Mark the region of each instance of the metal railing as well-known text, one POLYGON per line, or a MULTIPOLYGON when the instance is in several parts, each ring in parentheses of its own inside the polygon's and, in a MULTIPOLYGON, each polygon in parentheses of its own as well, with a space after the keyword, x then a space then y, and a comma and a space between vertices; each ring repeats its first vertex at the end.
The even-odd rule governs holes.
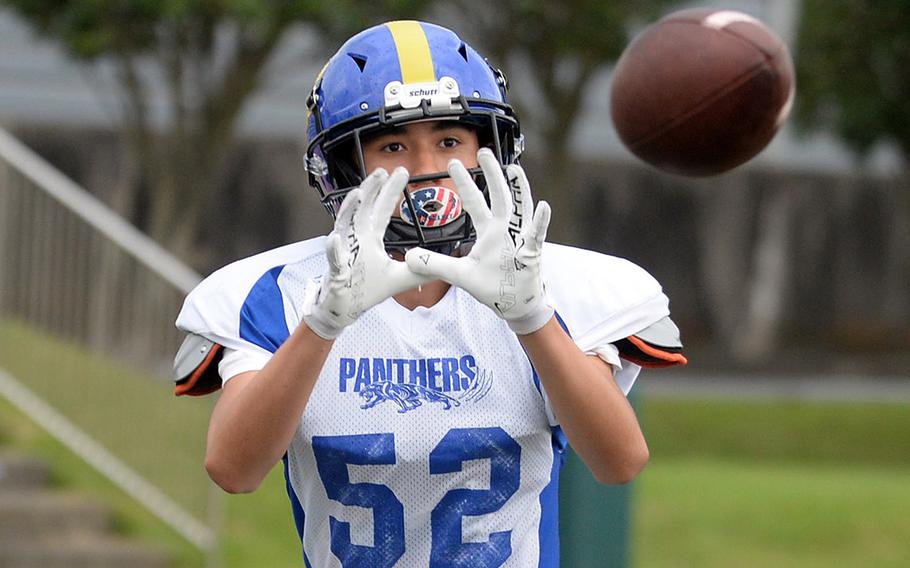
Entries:
POLYGON ((169 370, 181 338, 173 323, 185 295, 201 278, 195 273, 0 128, 0 394, 206 554, 209 566, 215 564, 220 496, 202 468, 206 425, 213 401, 205 399, 178 400, 173 397, 169 370))

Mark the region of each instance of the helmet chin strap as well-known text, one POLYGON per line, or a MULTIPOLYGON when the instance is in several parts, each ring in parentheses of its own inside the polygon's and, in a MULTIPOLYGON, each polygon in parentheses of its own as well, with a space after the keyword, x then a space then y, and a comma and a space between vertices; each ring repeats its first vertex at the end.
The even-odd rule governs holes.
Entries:
POLYGON ((403 253, 417 246, 442 254, 453 255, 463 246, 472 242, 475 238, 473 231, 473 226, 468 215, 464 212, 451 223, 443 227, 425 228, 418 229, 415 225, 410 224, 397 217, 391 219, 386 229, 383 240, 387 251, 399 251, 403 253))

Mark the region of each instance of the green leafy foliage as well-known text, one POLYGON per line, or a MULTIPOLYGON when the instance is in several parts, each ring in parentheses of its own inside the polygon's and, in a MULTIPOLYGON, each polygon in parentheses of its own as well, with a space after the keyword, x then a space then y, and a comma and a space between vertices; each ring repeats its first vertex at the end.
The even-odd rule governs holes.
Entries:
MULTIPOLYGON (((615 63, 639 24, 646 24, 656 19, 671 2, 664 0, 650 0, 632 3, 574 0, 559 2, 524 0, 505 0, 491 4, 483 10, 471 9, 472 2, 456 0, 453 4, 461 10, 467 24, 464 32, 494 63, 508 70, 515 64, 515 77, 521 72, 537 84, 542 93, 545 116, 537 117, 541 127, 546 131, 548 143, 559 145, 567 139, 583 95, 593 73, 615 63)), ((515 92, 518 105, 532 107, 515 92)))
MULTIPOLYGON (((201 245, 200 230, 210 220, 205 216, 228 184, 229 156, 235 141, 235 130, 246 104, 262 86, 273 55, 290 29, 300 26, 314 41, 294 56, 303 69, 322 61, 345 39, 367 26, 388 19, 420 16, 429 0, 377 0, 373 2, 298 0, 160 0, 0 0, 0 6, 9 6, 38 33, 55 41, 89 71, 98 69, 93 63, 103 60, 116 79, 120 104, 120 133, 124 141, 123 178, 116 200, 117 211, 188 263, 208 269, 210 257, 217 256, 216 247, 201 245)), ((308 94, 300 92, 301 105, 308 94)))
POLYGON ((798 104, 796 118, 798 124, 805 129, 828 127, 834 130, 859 152, 867 152, 878 140, 889 139, 897 143, 906 155, 910 153, 910 68, 907 64, 910 59, 910 0, 804 0, 796 54, 798 104))
MULTIPOLYGON (((554 205, 550 236, 557 241, 576 242, 580 240, 575 222, 567 214, 573 209, 565 201, 569 193, 557 190, 566 179, 572 179, 576 166, 570 144, 593 79, 614 64, 629 41, 639 28, 656 20, 675 3, 669 0, 644 0, 637 2, 605 2, 601 0, 569 0, 561 3, 544 0, 502 0, 485 5, 482 10, 469 0, 453 0, 448 4, 465 22, 461 32, 468 41, 489 58, 493 65, 504 70, 514 86, 510 93, 512 104, 518 109, 528 141, 528 154, 538 157, 546 156, 545 166, 534 170, 531 159, 529 174, 534 178, 536 195, 554 205)), ((607 93, 597 93, 598 97, 607 98, 607 93)))
POLYGON ((408 17, 421 13, 429 3, 425 0, 384 0, 369 3, 350 0, 321 1, 313 0, 279 0, 268 2, 251 0, 0 0, 0 5, 8 5, 45 36, 58 40, 73 55, 87 60, 127 48, 133 52, 153 51, 172 28, 194 29, 197 35, 210 35, 220 24, 232 24, 264 34, 275 33, 295 23, 311 23, 330 38, 340 41, 362 28, 384 19, 408 17))

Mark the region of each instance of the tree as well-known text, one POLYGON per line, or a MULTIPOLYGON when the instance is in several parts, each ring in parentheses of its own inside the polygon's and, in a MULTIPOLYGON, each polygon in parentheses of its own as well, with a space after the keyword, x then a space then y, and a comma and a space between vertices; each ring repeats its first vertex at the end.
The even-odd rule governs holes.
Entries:
POLYGON ((797 123, 805 129, 829 128, 835 131, 858 152, 865 153, 877 142, 889 139, 899 146, 905 157, 910 156, 910 68, 907 64, 910 59, 910 0, 804 0, 799 30, 796 64, 798 79, 797 123))
MULTIPOLYGON (((537 196, 556 202, 564 196, 548 190, 565 185, 575 168, 569 146, 592 79, 616 61, 631 38, 635 25, 651 22, 670 1, 650 0, 639 2, 607 2, 600 0, 570 0, 562 2, 523 0, 503 0, 492 2, 480 9, 468 0, 454 0, 448 4, 452 19, 464 21, 464 35, 496 65, 502 66, 515 88, 510 93, 513 103, 519 110, 526 129, 539 135, 537 155, 546 164, 535 174, 544 183, 537 183, 537 196)), ((569 218, 562 219, 572 208, 556 206, 554 210, 553 235, 564 240, 575 241, 579 236, 569 218)))
MULTIPOLYGON (((122 101, 121 130, 125 144, 128 178, 119 192, 114 207, 179 256, 199 266, 203 261, 194 244, 204 213, 224 183, 225 163, 235 138, 236 125, 246 103, 262 84, 269 60, 290 28, 299 23, 321 39, 311 44, 324 47, 324 52, 299 54, 301 62, 325 58, 333 47, 359 29, 388 17, 418 13, 427 2, 420 0, 388 0, 366 3, 349 0, 279 0, 272 2, 233 0, 2 0, 42 34, 59 41, 68 53, 95 71, 95 63, 106 62, 114 67, 122 101), (163 112, 157 112, 153 105, 163 105, 163 112)), ((301 92, 301 105, 308 94, 301 92)))
MULTIPOLYGON (((796 62, 798 76, 797 123, 803 130, 827 129, 835 132, 860 155, 865 155, 879 142, 892 142, 900 151, 905 173, 910 156, 910 7, 910 0, 804 0, 796 62)), ((878 255, 885 269, 877 283, 877 302, 868 309, 879 312, 895 331, 904 329, 909 302, 905 284, 910 278, 910 192, 907 175, 891 181, 896 186, 882 207, 891 218, 878 229, 884 233, 878 255)))

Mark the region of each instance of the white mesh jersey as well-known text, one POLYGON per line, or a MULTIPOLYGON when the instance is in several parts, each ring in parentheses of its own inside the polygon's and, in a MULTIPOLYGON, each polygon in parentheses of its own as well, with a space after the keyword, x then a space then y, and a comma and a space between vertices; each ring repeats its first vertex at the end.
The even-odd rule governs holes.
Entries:
MULTIPOLYGON (((452 286, 436 306, 406 310, 391 298, 367 311, 335 341, 284 460, 289 492, 307 566, 471 566, 558 566, 557 482, 566 442, 525 351, 503 320, 462 290, 452 286)), ((188 297, 176 325, 225 346, 222 378, 262 367, 300 321, 300 309, 305 283, 325 270, 324 237, 282 247, 229 265, 210 276, 188 297)), ((618 357, 612 344, 668 316, 668 300, 652 276, 628 261, 584 250, 547 243, 542 260, 548 293, 563 325, 583 351, 600 355, 614 365, 621 388, 627 393, 641 368, 618 357)))

